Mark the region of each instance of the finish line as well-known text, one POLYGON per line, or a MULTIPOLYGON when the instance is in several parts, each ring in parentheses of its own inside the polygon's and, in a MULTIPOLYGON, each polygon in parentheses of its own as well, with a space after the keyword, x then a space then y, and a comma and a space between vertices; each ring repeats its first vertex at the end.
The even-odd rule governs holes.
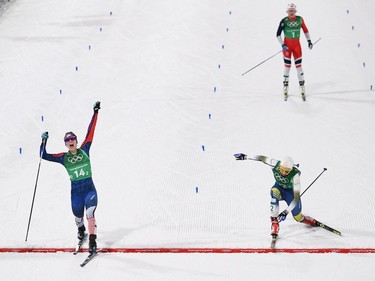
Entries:
MULTIPOLYGON (((281 248, 277 249, 265 248, 97 248, 102 253, 147 253, 151 254, 164 253, 196 253, 219 254, 261 254, 274 253, 297 254, 301 253, 314 254, 324 254, 328 253, 343 254, 375 254, 375 248, 281 248)), ((61 253, 59 252, 73 253, 76 248, 0 248, 0 253, 61 253)), ((81 252, 87 252, 88 248, 82 248, 81 252)))

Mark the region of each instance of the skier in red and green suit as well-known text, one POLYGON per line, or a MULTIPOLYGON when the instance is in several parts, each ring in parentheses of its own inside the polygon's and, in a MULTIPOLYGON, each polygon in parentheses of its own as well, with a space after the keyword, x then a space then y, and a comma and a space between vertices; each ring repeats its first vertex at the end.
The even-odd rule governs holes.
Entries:
POLYGON ((96 189, 92 179, 92 174, 90 160, 90 148, 93 140, 98 114, 100 107, 100 102, 96 102, 94 106, 94 113, 91 120, 85 140, 79 148, 77 146, 77 136, 72 132, 66 133, 64 137, 65 146, 68 148, 68 152, 53 154, 46 153, 46 145, 48 137, 48 132, 44 132, 42 135, 42 143, 40 147, 40 154, 44 160, 60 163, 65 167, 70 177, 71 183, 71 205, 78 231, 77 236, 79 240, 83 240, 86 237, 84 221, 84 210, 86 207, 86 215, 88 223, 89 237, 89 249, 90 253, 96 252, 97 245, 96 242, 96 229, 95 212, 98 201, 96 189))
POLYGON ((285 67, 284 70, 284 88, 289 86, 289 74, 291 66, 291 58, 293 54, 293 56, 298 75, 299 84, 303 87, 305 82, 304 78, 304 74, 302 68, 302 51, 300 43, 300 35, 301 27, 303 31, 307 40, 309 49, 313 48, 308 29, 302 17, 300 16, 296 16, 296 6, 293 4, 289 4, 287 10, 288 16, 282 19, 279 25, 276 36, 278 40, 282 47, 285 67), (281 37, 282 32, 284 32, 284 41, 281 37))

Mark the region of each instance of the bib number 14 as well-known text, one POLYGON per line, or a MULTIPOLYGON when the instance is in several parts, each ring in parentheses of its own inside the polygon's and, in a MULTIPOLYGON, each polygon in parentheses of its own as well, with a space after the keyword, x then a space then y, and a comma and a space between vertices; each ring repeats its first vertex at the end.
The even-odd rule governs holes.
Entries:
POLYGON ((76 170, 75 169, 74 173, 76 177, 76 178, 84 176, 85 176, 89 173, 86 172, 82 169, 78 170, 80 171, 76 170))

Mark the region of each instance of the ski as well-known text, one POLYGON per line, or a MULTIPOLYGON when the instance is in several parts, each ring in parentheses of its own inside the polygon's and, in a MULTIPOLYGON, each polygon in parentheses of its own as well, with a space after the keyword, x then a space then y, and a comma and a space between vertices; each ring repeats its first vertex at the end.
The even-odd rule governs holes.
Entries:
POLYGON ((75 255, 77 255, 80 251, 81 248, 83 244, 86 240, 88 236, 89 235, 85 234, 84 238, 80 240, 78 240, 78 242, 74 252, 72 253, 75 255))
POLYGON ((318 221, 316 221, 315 225, 326 230, 331 232, 335 234, 340 236, 342 235, 341 232, 326 225, 318 221))
POLYGON ((272 235, 272 239, 270 248, 273 249, 275 248, 277 239, 277 235, 272 235))
POLYGON ((91 253, 86 257, 86 259, 79 265, 82 267, 83 267, 89 263, 98 253, 100 251, 95 251, 97 252, 91 253))

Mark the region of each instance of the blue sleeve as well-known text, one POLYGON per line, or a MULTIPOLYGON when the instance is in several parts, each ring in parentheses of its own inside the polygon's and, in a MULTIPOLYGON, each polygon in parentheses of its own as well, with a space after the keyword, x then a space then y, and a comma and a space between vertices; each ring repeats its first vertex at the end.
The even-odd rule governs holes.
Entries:
POLYGON ((80 148, 83 150, 84 150, 87 155, 90 156, 89 151, 92 143, 90 142, 86 142, 84 146, 80 148))
POLYGON ((277 32, 276 37, 281 36, 281 34, 284 28, 284 20, 283 18, 280 22, 277 32))
POLYGON ((64 157, 65 153, 51 154, 50 154, 46 152, 46 148, 47 140, 44 144, 43 141, 40 147, 40 155, 42 159, 53 162, 59 163, 63 165, 64 165, 64 157))

